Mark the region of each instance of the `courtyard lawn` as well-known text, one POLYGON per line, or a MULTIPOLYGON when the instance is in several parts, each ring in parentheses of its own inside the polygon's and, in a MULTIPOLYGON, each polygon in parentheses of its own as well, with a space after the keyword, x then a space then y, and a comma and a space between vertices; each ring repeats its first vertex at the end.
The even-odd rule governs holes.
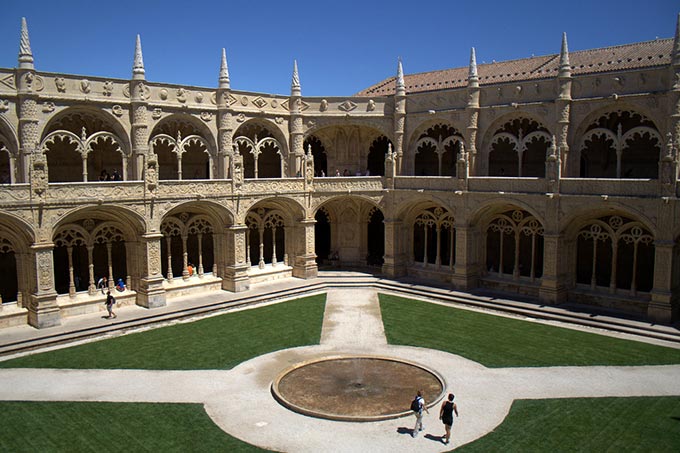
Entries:
MULTIPOLYGON (((680 397, 637 397, 633 398, 591 398, 528 400, 515 401, 505 421, 493 432, 478 440, 455 450, 466 453, 502 451, 507 452, 650 452, 680 452, 680 397)), ((453 421, 452 439, 455 439, 457 419, 453 421)), ((461 418, 465 414, 461 405, 461 418)))
POLYGON ((675 349, 526 321, 498 316, 385 294, 379 294, 380 306, 387 339, 390 344, 415 346, 440 350, 459 355, 482 364, 487 367, 538 367, 549 366, 642 365, 680 364, 680 349, 675 349))
POLYGON ((228 435, 212 422, 200 404, 101 403, 87 402, 0 402, 0 410, 4 418, 0 426, 0 451, 9 452, 125 452, 140 451, 179 452, 194 451, 217 452, 261 452, 265 451, 228 435))
POLYGON ((246 360, 274 351, 300 346, 319 344, 326 296, 321 294, 291 301, 219 315, 191 322, 183 323, 47 352, 40 353, 0 362, 0 368, 42 368, 187 370, 216 369, 229 369, 246 360))

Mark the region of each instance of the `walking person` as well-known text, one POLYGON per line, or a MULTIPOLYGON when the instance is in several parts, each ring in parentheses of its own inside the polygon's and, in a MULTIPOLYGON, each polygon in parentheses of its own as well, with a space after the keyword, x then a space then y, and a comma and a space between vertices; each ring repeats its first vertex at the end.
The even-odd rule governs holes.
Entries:
POLYGON ((459 416, 457 406, 454 402, 453 403, 455 395, 450 393, 448 396, 448 401, 443 402, 440 411, 439 417, 442 421, 445 427, 445 435, 441 437, 444 444, 448 444, 450 441, 451 429, 453 422, 453 413, 455 412, 457 418, 459 416))
POLYGON ((426 405, 422 394, 422 390, 419 390, 411 405, 411 408, 414 412, 416 418, 416 422, 414 428, 412 432, 412 437, 416 437, 419 431, 423 431, 423 425, 422 421, 423 417, 423 410, 425 410, 429 415, 429 411, 426 405))
POLYGON ((107 279, 106 277, 102 277, 98 280, 97 287, 97 288, 101 290, 102 294, 105 294, 105 290, 107 289, 108 285, 107 279))
POLYGON ((107 318, 116 318, 117 316, 113 311, 113 306, 116 302, 115 297, 111 295, 110 291, 107 291, 107 296, 105 304, 109 315, 108 316, 107 318))

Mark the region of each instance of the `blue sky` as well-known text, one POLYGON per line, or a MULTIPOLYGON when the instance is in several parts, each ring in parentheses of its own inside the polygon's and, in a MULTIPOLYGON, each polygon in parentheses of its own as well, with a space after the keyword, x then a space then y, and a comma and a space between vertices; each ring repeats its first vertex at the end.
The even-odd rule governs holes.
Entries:
POLYGON ((470 47, 476 47, 478 62, 513 59, 559 52, 562 31, 567 31, 570 51, 673 37, 680 2, 665 0, 574 0, 562 2, 521 0, 487 1, 422 0, 405 2, 401 1, 342 0, 338 1, 231 1, 121 0, 106 2, 76 0, 48 1, 3 0, 0 18, 0 68, 17 67, 21 16, 27 17, 36 70, 126 79, 131 77, 135 35, 141 35, 147 81, 216 87, 222 46, 226 48, 232 89, 281 94, 289 94, 293 60, 298 59, 303 96, 349 96, 396 73, 397 57, 402 58, 406 74, 468 65, 470 47))

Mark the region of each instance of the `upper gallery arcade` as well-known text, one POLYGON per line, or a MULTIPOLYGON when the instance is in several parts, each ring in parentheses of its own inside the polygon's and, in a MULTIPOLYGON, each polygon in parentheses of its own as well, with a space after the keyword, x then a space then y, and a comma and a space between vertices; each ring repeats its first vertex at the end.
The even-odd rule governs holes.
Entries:
POLYGON ((396 75, 349 97, 303 97, 298 68, 294 62, 290 94, 276 95, 232 90, 224 49, 215 88, 147 82, 139 35, 136 41, 130 80, 41 72, 33 57, 26 20, 21 21, 18 66, 0 72, 0 327, 27 323, 39 328, 57 325, 65 317, 101 310, 105 290, 115 291, 119 302, 154 308, 190 291, 247 291, 251 284, 282 277, 313 278, 327 266, 359 267, 394 278, 405 276, 437 281, 461 290, 486 288, 551 304, 571 303, 595 310, 604 309, 666 323, 680 317, 680 211, 678 178, 680 131, 680 21, 673 38, 570 53, 565 33, 552 55, 478 65, 472 48, 468 67, 406 75, 399 60, 396 75))

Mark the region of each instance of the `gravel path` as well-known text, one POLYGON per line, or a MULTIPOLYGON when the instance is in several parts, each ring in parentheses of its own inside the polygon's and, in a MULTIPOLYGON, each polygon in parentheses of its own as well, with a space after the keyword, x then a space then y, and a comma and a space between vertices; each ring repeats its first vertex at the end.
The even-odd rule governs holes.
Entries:
MULTIPOLYGON (((150 402, 202 402, 210 416, 224 431, 249 443, 273 450, 292 452, 393 452, 400 451, 435 452, 446 451, 484 436, 504 420, 514 399, 621 396, 651 396, 680 395, 680 366, 507 368, 489 369, 459 356, 428 349, 386 345, 377 296, 374 291, 337 289, 329 291, 320 345, 278 351, 252 359, 226 371, 64 370, 40 369, 0 369, 0 400, 150 402), (271 396, 270 383, 286 368, 303 361, 342 353, 376 354, 408 360, 438 371, 444 378, 448 390, 456 393, 460 416, 454 423, 452 445, 446 446, 439 441, 444 429, 438 418, 438 405, 425 415, 423 433, 414 440, 410 435, 415 419, 411 416, 378 422, 356 423, 321 420, 297 414, 282 407, 271 396)), ((404 395, 406 408, 413 395, 404 395)))

